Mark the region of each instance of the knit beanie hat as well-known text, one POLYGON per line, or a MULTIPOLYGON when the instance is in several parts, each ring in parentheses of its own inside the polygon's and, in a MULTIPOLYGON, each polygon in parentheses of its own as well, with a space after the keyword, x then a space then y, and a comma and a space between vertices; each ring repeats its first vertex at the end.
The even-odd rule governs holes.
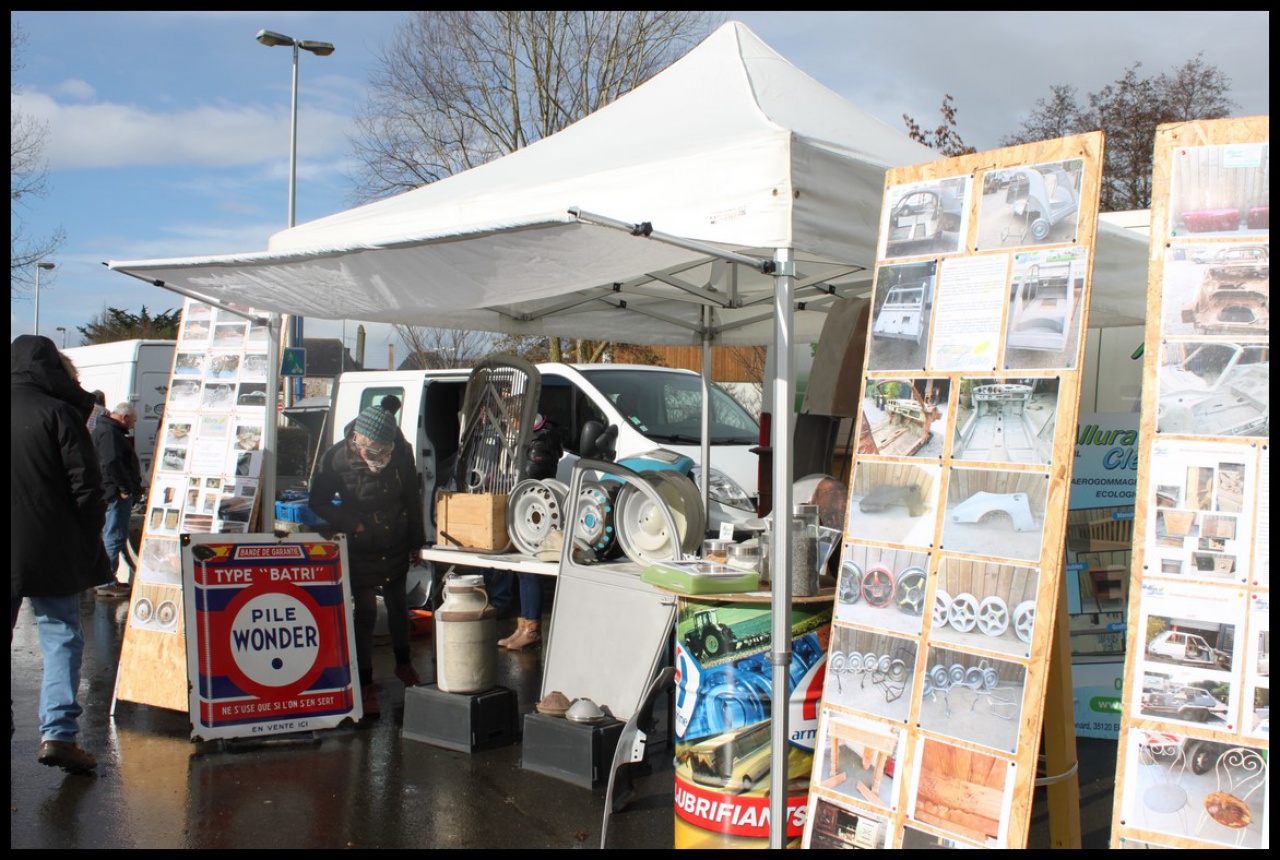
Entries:
POLYGON ((370 406, 361 412, 355 421, 354 432, 362 434, 376 444, 389 445, 394 441, 397 431, 397 427, 394 416, 379 406, 370 406))

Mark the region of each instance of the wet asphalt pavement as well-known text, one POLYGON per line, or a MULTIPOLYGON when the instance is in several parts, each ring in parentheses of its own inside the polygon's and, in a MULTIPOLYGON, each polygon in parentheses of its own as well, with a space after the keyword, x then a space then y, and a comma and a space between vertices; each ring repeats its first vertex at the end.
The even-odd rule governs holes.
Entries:
MULTIPOLYGON (((11 848, 75 849, 82 848, 214 849, 221 848, 599 848, 604 810, 604 786, 590 789, 522 768, 520 741, 469 754, 400 737, 405 689, 394 677, 390 645, 379 645, 374 663, 383 714, 369 729, 333 729, 301 740, 192 744, 187 714, 121 701, 112 719, 110 711, 127 601, 104 601, 88 594, 82 598, 85 643, 80 744, 99 758, 95 775, 75 776, 36 763, 41 656, 30 609, 24 605, 11 644, 11 686, 17 729, 11 740, 11 848)), ((632 767, 633 798, 608 823, 609 848, 671 849, 674 840, 673 777, 670 746, 655 741, 649 761, 632 767)), ((1083 847, 1105 848, 1109 837, 1116 742, 1081 738, 1079 742, 1083 847)), ((538 647, 518 653, 499 650, 497 684, 517 692, 521 716, 531 711, 540 694, 542 650, 538 647)), ((1036 789, 1029 847, 1050 847, 1043 789, 1036 789)), ((434 678, 433 640, 425 635, 413 640, 414 661, 426 682, 434 678)), ((506 636, 515 621, 500 621, 499 633, 506 636)))

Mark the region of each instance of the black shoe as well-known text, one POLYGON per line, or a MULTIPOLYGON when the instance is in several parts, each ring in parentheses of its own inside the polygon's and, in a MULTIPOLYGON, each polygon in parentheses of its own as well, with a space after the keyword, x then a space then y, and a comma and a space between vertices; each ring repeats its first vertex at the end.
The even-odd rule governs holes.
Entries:
POLYGON ((116 582, 111 584, 95 587, 95 594, 99 597, 110 599, 119 598, 126 598, 130 596, 131 592, 131 587, 125 583, 116 582))
POLYGON ((39 763, 46 766, 62 768, 65 772, 81 774, 91 772, 97 765, 96 758, 73 742, 53 741, 44 741, 40 746, 38 756, 39 763))

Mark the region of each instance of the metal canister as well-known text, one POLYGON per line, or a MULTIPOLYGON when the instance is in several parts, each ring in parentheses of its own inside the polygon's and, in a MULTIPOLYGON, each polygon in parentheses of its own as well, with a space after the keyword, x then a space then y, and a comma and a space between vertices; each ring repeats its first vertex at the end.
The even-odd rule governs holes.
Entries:
POLYGON ((720 539, 705 539, 702 544, 702 558, 707 561, 723 563, 727 562, 728 558, 728 549, 733 543, 732 541, 720 539))
POLYGON ((455 693, 474 693, 483 692, 495 686, 496 668, 496 612, 489 603, 482 575, 476 574, 460 575, 451 573, 445 581, 443 602, 435 614, 437 685, 441 691, 455 693))
POLYGON ((819 551, 819 506, 810 504, 802 504, 794 506, 794 516, 792 522, 791 547, 792 594, 797 597, 808 597, 817 596, 819 589, 819 573, 818 569, 819 551))
POLYGON ((751 539, 743 542, 730 545, 728 549, 728 557, 727 564, 736 567, 759 572, 761 559, 761 549, 757 539, 751 539))

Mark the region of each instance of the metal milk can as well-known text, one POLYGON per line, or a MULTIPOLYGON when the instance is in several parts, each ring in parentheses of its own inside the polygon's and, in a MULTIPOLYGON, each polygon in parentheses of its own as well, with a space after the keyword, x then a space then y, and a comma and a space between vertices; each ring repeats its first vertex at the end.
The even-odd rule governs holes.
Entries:
POLYGON ((475 693, 486 691, 495 685, 496 665, 496 612, 489 603, 482 574, 448 574, 444 586, 444 599, 435 615, 437 686, 442 692, 475 693))

